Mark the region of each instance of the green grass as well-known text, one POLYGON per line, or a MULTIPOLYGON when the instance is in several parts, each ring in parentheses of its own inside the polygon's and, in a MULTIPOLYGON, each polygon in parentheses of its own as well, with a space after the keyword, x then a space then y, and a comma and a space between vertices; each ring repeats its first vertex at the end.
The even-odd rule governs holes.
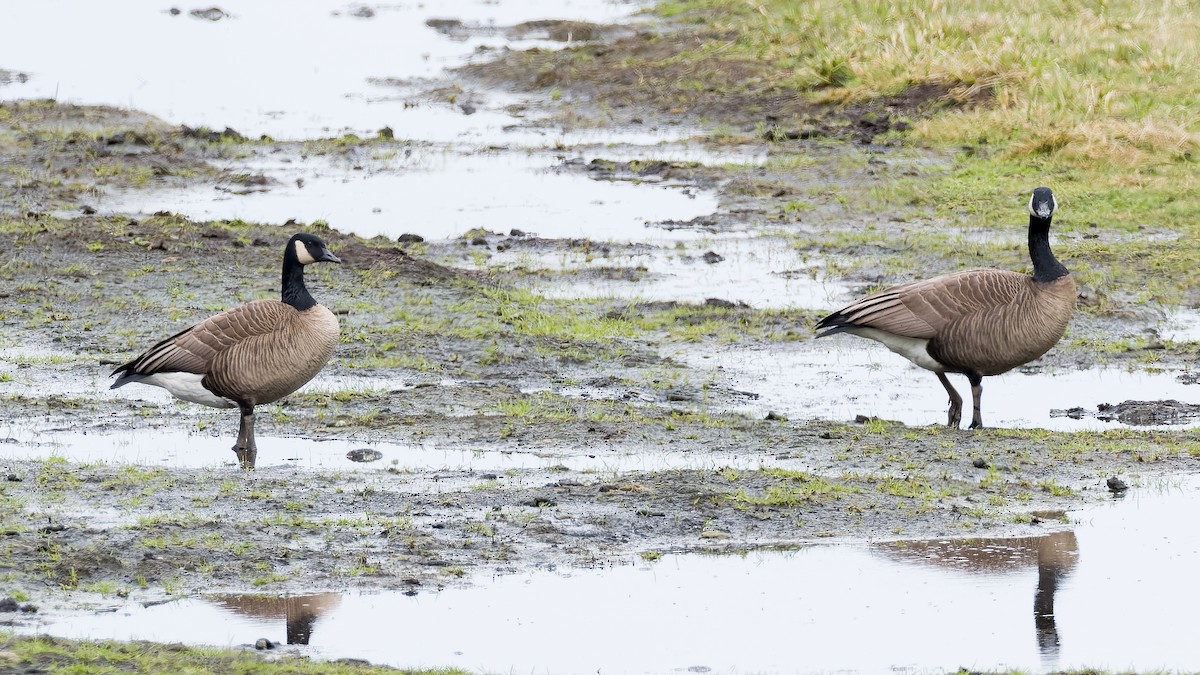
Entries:
POLYGON ((959 100, 985 100, 987 104, 918 123, 915 136, 939 142, 986 141, 1005 145, 1021 155, 1058 154, 1138 165, 1157 157, 1179 158, 1200 148, 1200 101, 1195 96, 1200 43, 1191 38, 1200 30, 1200 18, 1187 4, 1129 0, 1072 4, 1040 0, 1019 9, 999 0, 970 0, 952 3, 917 0, 849 2, 774 0, 684 0, 660 4, 660 13, 709 27, 713 32, 711 42, 677 56, 681 60, 709 58, 720 45, 720 58, 731 61, 749 59, 772 64, 759 87, 800 92, 814 100, 844 103, 894 95, 920 84, 938 84, 959 100))
POLYGON ((270 660, 259 654, 242 650, 189 648, 176 645, 161 645, 144 642, 123 643, 107 641, 69 640, 48 637, 28 638, 0 632, 0 669, 17 671, 70 673, 74 675, 98 675, 123 672, 144 673, 175 673, 186 675, 220 672, 248 675, 342 675, 376 673, 408 673, 430 675, 465 675, 465 671, 450 669, 407 670, 345 662, 312 661, 307 658, 271 655, 270 660))
MULTIPOLYGON (((899 213, 917 221, 902 234, 868 233, 896 254, 884 261, 888 281, 902 280, 892 264, 904 258, 902 245, 944 256, 939 272, 954 264, 1022 269, 1029 264, 1020 245, 1001 251, 962 243, 960 231, 1021 235, 1029 190, 1043 184, 1054 188, 1061 208, 1054 224, 1060 256, 1083 284, 1125 304, 1194 305, 1200 297, 1200 199, 1200 96, 1200 68, 1199 15, 1187 4, 1133 0, 1071 4, 1039 0, 1016 9, 1000 0, 865 2, 769 0, 679 0, 659 3, 658 13, 684 25, 694 37, 648 55, 636 67, 648 73, 706 72, 716 90, 757 105, 788 99, 838 106, 868 105, 922 86, 940 100, 909 112, 911 127, 888 135, 901 144, 931 148, 948 155, 948 165, 919 170, 915 176, 889 175, 864 190, 843 190, 832 196, 851 213, 899 213)), ((788 215, 821 198, 781 198, 779 208, 788 215)), ((829 251, 845 250, 851 242, 833 240, 825 243, 829 251)))
POLYGON ((735 503, 751 507, 766 508, 793 507, 813 503, 827 503, 838 500, 847 495, 860 492, 858 487, 837 482, 804 472, 779 469, 761 469, 759 473, 774 480, 774 483, 759 491, 738 490, 728 496, 735 503))

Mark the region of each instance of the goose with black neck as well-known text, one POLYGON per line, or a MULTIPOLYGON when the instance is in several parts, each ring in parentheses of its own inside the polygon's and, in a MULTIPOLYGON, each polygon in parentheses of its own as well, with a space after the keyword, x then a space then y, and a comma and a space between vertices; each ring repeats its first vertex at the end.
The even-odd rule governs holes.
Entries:
POLYGON ((949 395, 948 426, 957 427, 961 421, 962 398, 946 377, 947 372, 965 375, 971 386, 973 405, 971 428, 983 428, 981 409, 982 377, 1001 374, 1042 356, 1062 338, 1074 310, 1077 292, 1073 276, 1056 258, 1049 244, 1049 229, 1058 205, 1050 188, 1035 188, 1028 203, 1029 219, 1028 246, 1033 268, 1032 275, 997 269, 973 269, 895 286, 863 298, 819 320, 817 337, 848 333, 878 341, 920 367, 935 373, 949 395))
POLYGON ((241 416, 237 441, 233 448, 243 469, 254 469, 257 452, 254 433, 254 410, 257 405, 273 402, 291 394, 313 378, 328 362, 340 337, 339 323, 331 311, 317 303, 306 287, 303 267, 318 262, 341 263, 320 238, 304 232, 291 237, 283 251, 281 300, 255 300, 209 318, 157 343, 143 354, 112 371, 118 378, 110 387, 114 389, 133 382, 160 386, 179 399, 219 408, 239 408, 241 416))

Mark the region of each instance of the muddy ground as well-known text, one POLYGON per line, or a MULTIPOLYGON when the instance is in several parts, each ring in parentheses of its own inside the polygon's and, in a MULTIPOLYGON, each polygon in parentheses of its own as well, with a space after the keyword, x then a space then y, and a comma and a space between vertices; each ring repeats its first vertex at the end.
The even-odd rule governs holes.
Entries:
MULTIPOLYGON (((816 542, 988 535, 1032 535, 1065 527, 1064 510, 1111 497, 1105 479, 1192 470, 1200 447, 1195 431, 1149 431, 1068 434, 1016 429, 971 431, 901 425, 879 420, 761 419, 721 412, 748 397, 716 373, 691 369, 664 354, 664 347, 759 347, 809 341, 816 311, 760 311, 720 301, 702 304, 547 301, 522 291, 522 273, 470 263, 500 250, 609 250, 618 245, 483 232, 443 242, 364 240, 311 224, 196 222, 166 212, 140 218, 96 213, 97 198, 113 190, 196 184, 232 190, 269 186, 269 178, 213 166, 257 153, 356 152, 364 147, 402 150, 410 142, 387 137, 296 144, 168 125, 131 111, 35 102, 0 104, 0 323, 15 366, 0 384, 6 423, 12 428, 103 434, 163 428, 236 435, 235 414, 102 395, 109 370, 156 340, 237 302, 277 294, 281 246, 296 229, 317 231, 345 263, 309 271, 312 294, 339 313, 344 341, 325 373, 348 383, 339 392, 296 395, 260 410, 260 471, 242 472, 233 462, 206 470, 13 459, 0 465, 0 573, 6 593, 47 613, 107 602, 115 596, 146 599, 207 593, 310 594, 349 588, 431 590, 484 575, 558 566, 616 565, 666 552, 802 546, 816 542), (718 467, 638 472, 544 470, 407 472, 377 462, 356 471, 314 471, 273 464, 292 438, 334 438, 540 455, 714 454, 718 467), (722 458, 763 458, 763 470, 720 469, 722 458)), ((663 99, 655 76, 641 83, 617 68, 570 74, 543 54, 512 54, 457 75, 456 87, 568 88, 572 97, 622 97, 612 124, 668 124, 682 113, 738 130, 718 140, 815 158, 815 168, 799 173, 781 162, 750 170, 671 163, 590 163, 564 167, 603 180, 667 180, 719 190, 721 207, 712 217, 674 225, 720 231, 792 220, 801 242, 818 254, 829 246, 822 233, 846 220, 831 193, 943 162, 935 153, 914 157, 884 143, 872 146, 873 162, 848 161, 845 148, 861 146, 939 106, 981 103, 927 91, 853 110, 793 109, 789 101, 724 99, 703 88, 693 100, 663 99), (815 201, 801 219, 784 207, 797 194, 815 201), (810 188, 828 184, 825 202, 810 188)), ((1101 313, 1085 306, 1072 328, 1130 343, 1102 354, 1066 341, 1036 365, 1087 368, 1105 362, 1184 369, 1190 348, 1138 338, 1159 316, 1111 297, 1101 313)), ((953 252, 875 249, 871 243, 837 244, 845 279, 865 289, 894 273, 888 265, 903 258, 915 276, 942 271, 953 252)), ((661 50, 668 36, 597 29, 597 38, 661 50)), ((905 227, 907 217, 875 212, 864 216, 883 233, 905 227)), ((1020 236, 998 266, 1021 264, 1020 236)), ((587 274, 638 275, 637 269, 611 269, 587 274)))

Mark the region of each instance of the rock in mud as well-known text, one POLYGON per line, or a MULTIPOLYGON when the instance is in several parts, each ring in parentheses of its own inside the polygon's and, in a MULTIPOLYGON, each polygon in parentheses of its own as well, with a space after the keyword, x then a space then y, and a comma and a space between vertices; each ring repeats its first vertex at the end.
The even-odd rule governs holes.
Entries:
MULTIPOLYGON (((225 139, 237 142, 243 142, 247 140, 245 136, 228 126, 224 130, 219 132, 203 128, 195 128, 184 125, 180 127, 180 133, 186 138, 194 138, 206 141, 212 143, 218 143, 225 139)), ((165 215, 170 215, 168 211, 165 215)))
POLYGON ((278 644, 266 638, 259 638, 255 643, 255 650, 268 650, 276 648, 277 645, 278 644))
POLYGON ((1090 417, 1104 421, 1113 421, 1136 426, 1150 426, 1184 424, 1200 418, 1200 405, 1186 403, 1175 400, 1161 401, 1127 401, 1117 404, 1099 404, 1095 412, 1078 407, 1051 410, 1051 417, 1068 417, 1074 419, 1090 417))
POLYGON ((565 20, 535 20, 517 24, 506 31, 512 38, 519 39, 541 36, 548 40, 560 42, 585 41, 596 40, 608 32, 607 27, 585 22, 565 20))
POLYGON ((727 309, 746 309, 750 306, 741 301, 735 302, 719 298, 710 298, 705 298, 704 305, 707 307, 713 307, 727 309))
POLYGON ((198 9, 194 9, 189 12, 189 15, 195 18, 202 19, 215 22, 230 17, 230 15, 218 7, 213 6, 208 8, 198 9))
POLYGON ((667 390, 665 397, 668 402, 687 402, 698 401, 701 397, 699 389, 693 386, 681 386, 667 390))
POLYGON ((374 462, 382 459, 383 453, 374 449, 364 448, 350 450, 346 456, 350 461, 362 463, 374 462))
POLYGON ((461 20, 455 19, 431 18, 426 20, 425 25, 442 34, 453 39, 465 39, 469 34, 466 26, 461 20))
POLYGON ((1128 488, 1127 484, 1118 477, 1113 476, 1107 479, 1106 484, 1109 490, 1115 494, 1119 494, 1125 492, 1128 488))
POLYGON ((28 603, 21 605, 13 597, 6 597, 0 600, 0 613, 13 613, 17 612, 28 613, 35 613, 39 610, 36 606, 28 603))

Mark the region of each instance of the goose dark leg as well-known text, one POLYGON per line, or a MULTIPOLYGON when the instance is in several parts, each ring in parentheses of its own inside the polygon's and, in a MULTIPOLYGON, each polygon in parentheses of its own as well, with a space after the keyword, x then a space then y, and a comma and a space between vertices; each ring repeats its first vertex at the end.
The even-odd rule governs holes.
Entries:
POLYGON ((972 421, 969 428, 974 429, 979 429, 983 428, 981 413, 982 376, 975 374, 967 374, 971 387, 973 403, 973 414, 972 421))
POLYGON ((254 437, 254 407, 243 404, 239 406, 241 414, 238 438, 234 450, 243 469, 250 470, 255 469, 256 455, 256 447, 254 437))
POLYGON ((944 372, 937 372, 937 376, 949 395, 949 399, 950 405, 948 413, 948 426, 954 428, 958 428, 961 420, 962 398, 950 383, 944 372))

